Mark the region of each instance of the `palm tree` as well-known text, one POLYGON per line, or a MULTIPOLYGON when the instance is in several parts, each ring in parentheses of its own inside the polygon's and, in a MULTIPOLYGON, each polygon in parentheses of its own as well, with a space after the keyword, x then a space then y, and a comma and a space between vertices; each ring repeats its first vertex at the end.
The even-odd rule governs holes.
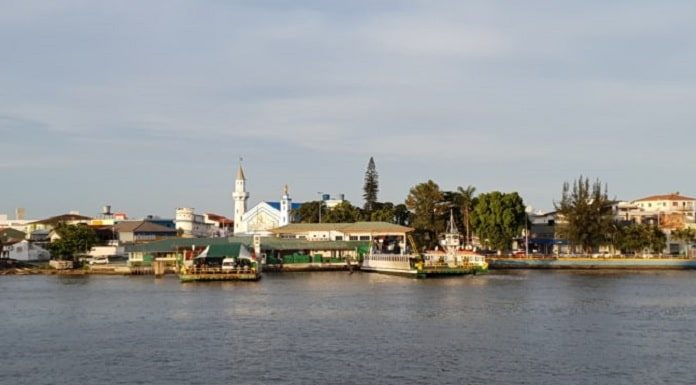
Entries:
POLYGON ((465 226, 466 233, 466 237, 465 244, 468 245, 471 243, 470 222, 470 215, 476 203, 477 198, 475 196, 476 187, 470 185, 465 188, 460 186, 457 190, 460 196, 462 218, 465 226))

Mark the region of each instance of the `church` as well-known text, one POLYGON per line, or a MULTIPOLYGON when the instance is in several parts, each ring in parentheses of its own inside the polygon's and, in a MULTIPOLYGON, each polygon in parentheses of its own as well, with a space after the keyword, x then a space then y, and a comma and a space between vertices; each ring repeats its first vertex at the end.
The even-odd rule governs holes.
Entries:
POLYGON ((292 210, 299 208, 301 204, 292 202, 286 184, 280 202, 268 202, 262 201, 250 209, 247 209, 247 203, 250 195, 246 190, 246 177, 240 164, 236 177, 235 184, 235 189, 233 193, 234 205, 234 235, 252 235, 256 234, 264 236, 272 235, 270 230, 292 223, 292 210))

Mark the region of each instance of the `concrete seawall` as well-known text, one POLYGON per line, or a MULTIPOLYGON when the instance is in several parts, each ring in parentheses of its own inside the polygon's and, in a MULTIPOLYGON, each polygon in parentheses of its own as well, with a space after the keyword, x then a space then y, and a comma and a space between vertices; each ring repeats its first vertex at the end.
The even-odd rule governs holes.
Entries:
POLYGON ((488 258, 489 269, 642 269, 653 270, 666 269, 673 270, 696 269, 696 259, 672 258, 488 258))

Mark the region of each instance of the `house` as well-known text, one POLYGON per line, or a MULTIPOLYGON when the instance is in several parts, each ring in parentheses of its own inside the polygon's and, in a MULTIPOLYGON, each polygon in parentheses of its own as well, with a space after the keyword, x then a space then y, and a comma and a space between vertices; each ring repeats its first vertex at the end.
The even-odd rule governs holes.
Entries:
POLYGON ((120 222, 113 226, 113 230, 117 235, 119 241, 123 243, 132 243, 147 242, 157 240, 164 238, 177 237, 177 230, 169 227, 163 226, 159 224, 144 220, 140 221, 128 221, 120 222))
POLYGON ((42 247, 25 240, 14 241, 4 245, 2 249, 2 257, 22 261, 44 261, 50 259, 50 252, 42 247))
POLYGON ((26 224, 26 233, 31 234, 38 230, 52 230, 58 223, 64 223, 69 225, 84 224, 88 224, 92 221, 92 217, 83 216, 76 212, 71 212, 71 213, 55 216, 41 220, 31 222, 26 224))
POLYGON ((648 212, 685 212, 694 213, 696 199, 680 195, 678 191, 670 194, 660 195, 655 195, 633 201, 632 203, 642 210, 648 212))
POLYGON ((211 236, 216 237, 225 237, 231 235, 233 232, 233 220, 221 215, 210 213, 204 214, 204 222, 210 225, 211 236))

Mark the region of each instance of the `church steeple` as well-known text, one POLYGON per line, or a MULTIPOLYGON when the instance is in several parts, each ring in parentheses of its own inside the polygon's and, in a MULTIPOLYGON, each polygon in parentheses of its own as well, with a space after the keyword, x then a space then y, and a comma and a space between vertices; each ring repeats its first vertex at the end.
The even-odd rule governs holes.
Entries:
POLYGON ((290 223, 291 199, 289 195, 287 183, 284 187, 283 195, 280 204, 280 218, 279 225, 282 226, 288 225, 290 223))
POLYGON ((233 193, 234 205, 234 233, 237 234, 242 233, 246 231, 245 226, 243 226, 243 216, 247 209, 247 201, 249 197, 249 194, 246 190, 246 185, 245 187, 246 180, 240 160, 240 164, 237 173, 235 183, 235 189, 233 193))
POLYGON ((240 164, 237 172, 236 179, 237 180, 246 180, 242 167, 242 165, 240 164))

